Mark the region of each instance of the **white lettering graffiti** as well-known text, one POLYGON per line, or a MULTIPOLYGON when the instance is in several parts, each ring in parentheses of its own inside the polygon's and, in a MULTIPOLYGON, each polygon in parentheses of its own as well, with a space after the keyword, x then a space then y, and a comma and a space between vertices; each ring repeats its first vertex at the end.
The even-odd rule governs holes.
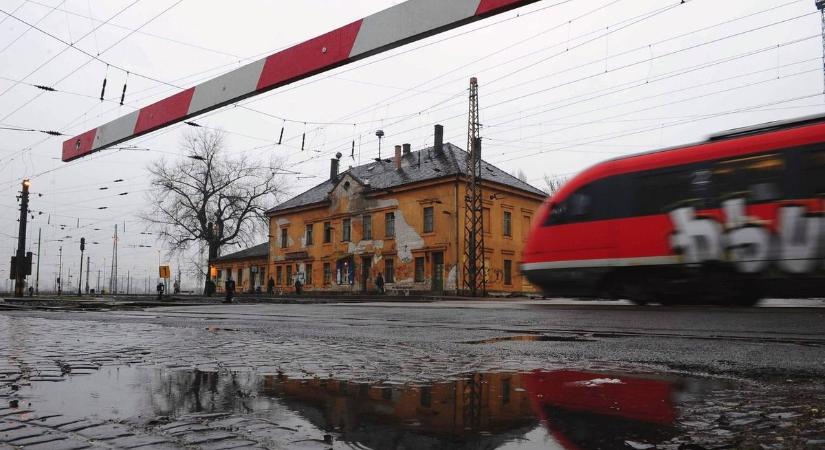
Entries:
POLYGON ((675 230, 670 237, 671 248, 681 255, 685 263, 730 262, 741 272, 756 273, 766 270, 774 261, 780 270, 791 273, 805 273, 813 271, 825 251, 825 218, 820 214, 809 214, 804 207, 797 205, 783 206, 779 208, 776 234, 771 233, 765 222, 747 216, 745 199, 732 199, 724 202, 722 208, 725 218, 724 226, 713 218, 697 216, 694 207, 679 208, 669 214, 675 230))

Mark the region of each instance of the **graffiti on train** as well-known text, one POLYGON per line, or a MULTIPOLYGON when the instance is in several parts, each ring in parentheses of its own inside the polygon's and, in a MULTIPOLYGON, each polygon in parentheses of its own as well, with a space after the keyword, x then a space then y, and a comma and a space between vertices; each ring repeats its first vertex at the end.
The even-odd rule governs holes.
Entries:
POLYGON ((808 273, 814 271, 825 254, 825 219, 822 214, 812 213, 801 205, 787 205, 779 208, 776 231, 772 231, 764 222, 747 216, 745 199, 731 199, 723 203, 724 224, 714 218, 697 216, 694 207, 679 208, 669 213, 675 229, 670 237, 670 246, 687 263, 730 262, 740 271, 746 273, 759 273, 773 266, 787 273, 808 273))

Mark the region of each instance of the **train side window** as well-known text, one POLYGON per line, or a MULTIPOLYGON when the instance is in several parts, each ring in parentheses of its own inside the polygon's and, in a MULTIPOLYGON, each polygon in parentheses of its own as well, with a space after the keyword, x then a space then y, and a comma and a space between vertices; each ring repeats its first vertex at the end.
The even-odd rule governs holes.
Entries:
POLYGON ((593 185, 588 185, 579 189, 564 200, 553 205, 551 209, 550 215, 546 222, 546 225, 556 225, 587 221, 593 218, 593 185))
POLYGON ((813 197, 825 195, 825 150, 820 149, 801 153, 801 167, 802 171, 800 179, 803 189, 802 193, 804 197, 813 197))
POLYGON ((718 162, 713 166, 713 182, 720 202, 733 198, 744 198, 750 203, 756 203, 772 201, 783 197, 783 175, 785 171, 785 162, 782 156, 777 154, 770 154, 726 160, 718 162))
POLYGON ((667 213, 679 207, 687 205, 700 207, 704 205, 707 193, 710 186, 703 174, 703 169, 684 169, 657 171, 652 173, 640 174, 636 182, 637 189, 635 199, 637 206, 637 214, 642 215, 660 214, 667 213))

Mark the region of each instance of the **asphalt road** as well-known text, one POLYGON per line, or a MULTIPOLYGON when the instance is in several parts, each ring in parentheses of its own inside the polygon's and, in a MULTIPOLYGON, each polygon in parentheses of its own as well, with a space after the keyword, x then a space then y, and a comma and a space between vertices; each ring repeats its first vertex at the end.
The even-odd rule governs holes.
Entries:
MULTIPOLYGON (((289 380, 301 380, 299 387, 318 379, 362 386, 356 395, 368 396, 372 389, 397 389, 399 399, 423 386, 451 386, 456 393, 474 377, 517 377, 532 373, 604 374, 595 379, 631 386, 636 379, 671 380, 669 386, 707 385, 708 396, 696 396, 694 390, 679 396, 679 433, 659 443, 661 449, 697 443, 748 447, 751 438, 772 448, 811 448, 825 442, 825 331, 825 309, 821 300, 765 302, 762 308, 638 307, 619 302, 538 301, 309 304, 247 304, 163 307, 137 311, 0 311, 0 399, 20 400, 0 412, 0 449, 52 437, 51 448, 80 448, 105 441, 109 447, 128 448, 131 441, 146 446, 221 448, 244 447, 292 448, 297 441, 307 448, 325 448, 324 434, 355 448, 452 448, 419 417, 412 422, 425 427, 412 435, 406 425, 357 438, 330 424, 330 405, 319 414, 304 411, 306 403, 291 403, 289 380), (71 414, 93 431, 110 430, 93 438, 55 427, 35 430, 21 416, 22 401, 30 404, 25 415, 50 411, 57 419, 71 414), (262 437, 248 421, 272 420, 273 414, 290 424, 262 437), (211 407, 205 406, 199 388, 206 373, 213 388, 211 407), (371 440, 389 433, 403 446, 371 440), (184 392, 174 399, 155 400, 158 392, 184 392), (237 407, 237 398, 255 398, 254 406, 237 407), (227 398, 214 404, 217 393, 227 398)), ((471 436, 453 434, 450 442, 478 449, 480 439, 499 439, 483 448, 547 448, 547 438, 536 416, 523 429, 481 430, 471 436)), ((637 430, 634 438, 608 445, 602 442, 599 448, 634 448, 637 430)), ((347 397, 347 388, 337 388, 334 395, 347 397)))

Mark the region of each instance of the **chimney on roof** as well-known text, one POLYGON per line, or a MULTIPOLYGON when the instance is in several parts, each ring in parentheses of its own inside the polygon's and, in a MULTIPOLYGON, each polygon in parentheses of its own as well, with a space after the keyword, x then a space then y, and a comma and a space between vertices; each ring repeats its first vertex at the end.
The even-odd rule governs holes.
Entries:
POLYGON ((401 167, 402 145, 396 145, 395 148, 395 166, 396 170, 400 170, 402 168, 401 167))
POLYGON ((434 128, 434 151, 438 154, 442 152, 443 148, 443 125, 437 124, 434 128))
POLYGON ((341 155, 340 152, 336 154, 336 158, 331 159, 330 174, 330 181, 337 181, 339 171, 339 167, 341 155))
POLYGON ((404 144, 403 145, 403 155, 407 155, 411 154, 411 144, 407 143, 406 143, 404 144))

